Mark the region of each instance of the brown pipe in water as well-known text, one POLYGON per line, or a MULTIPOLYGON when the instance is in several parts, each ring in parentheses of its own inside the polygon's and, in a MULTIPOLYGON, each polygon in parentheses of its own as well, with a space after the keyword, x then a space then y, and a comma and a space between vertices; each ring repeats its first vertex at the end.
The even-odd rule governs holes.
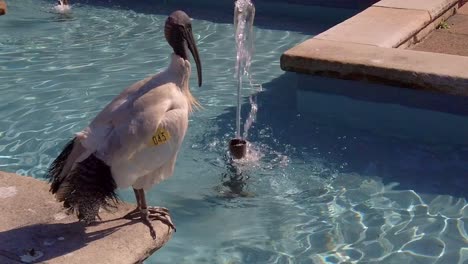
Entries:
POLYGON ((229 150, 231 154, 231 156, 235 159, 239 159, 244 158, 247 152, 247 143, 245 140, 237 138, 233 138, 235 139, 231 139, 229 145, 229 150))

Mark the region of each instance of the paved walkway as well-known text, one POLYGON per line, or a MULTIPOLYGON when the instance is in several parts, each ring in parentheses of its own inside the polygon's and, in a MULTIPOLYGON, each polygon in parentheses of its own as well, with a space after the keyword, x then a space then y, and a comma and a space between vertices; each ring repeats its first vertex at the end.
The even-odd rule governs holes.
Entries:
POLYGON ((94 225, 86 227, 77 221, 75 216, 65 214, 60 203, 56 202, 52 195, 48 191, 49 187, 47 183, 33 178, 0 171, 0 263, 5 264, 32 263, 65 263, 69 264, 88 263, 99 263, 120 264, 140 263, 155 251, 160 248, 170 239, 172 232, 167 226, 157 221, 153 222, 157 237, 153 240, 147 227, 139 221, 120 218, 136 206, 124 203, 113 213, 101 212, 102 221, 94 225))
POLYGON ((424 51, 457 55, 468 56, 468 4, 466 4, 460 8, 456 14, 448 19, 444 25, 447 28, 440 27, 432 32, 426 39, 409 49, 424 51))
MULTIPOLYGON (((325 77, 369 82, 395 86, 403 88, 422 90, 447 94, 451 96, 462 96, 468 101, 468 56, 462 56, 432 52, 425 52, 407 49, 415 43, 421 42, 442 22, 456 14, 460 0, 382 0, 357 15, 286 51, 281 57, 281 69, 288 71, 325 77)), ((448 45, 445 41, 439 45, 448 45)))

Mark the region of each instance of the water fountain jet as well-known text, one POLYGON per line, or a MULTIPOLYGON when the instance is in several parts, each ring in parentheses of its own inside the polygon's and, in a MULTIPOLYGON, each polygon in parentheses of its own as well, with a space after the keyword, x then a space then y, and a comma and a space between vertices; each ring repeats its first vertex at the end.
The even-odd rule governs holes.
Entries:
POLYGON ((241 113, 241 101, 242 79, 243 75, 248 75, 253 51, 253 22, 255 14, 255 8, 250 0, 237 0, 235 3, 234 16, 234 20, 236 44, 237 53, 236 62, 237 92, 236 131, 236 138, 231 139, 229 145, 229 150, 233 159, 240 159, 245 157, 247 153, 247 141, 242 138, 240 125, 241 113))

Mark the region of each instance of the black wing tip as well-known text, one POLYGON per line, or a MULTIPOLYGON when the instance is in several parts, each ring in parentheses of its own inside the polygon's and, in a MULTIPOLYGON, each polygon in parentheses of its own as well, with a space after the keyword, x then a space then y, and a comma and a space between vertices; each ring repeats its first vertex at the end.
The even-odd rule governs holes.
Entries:
POLYGON ((75 137, 65 145, 62 151, 58 156, 51 164, 47 172, 46 178, 50 183, 50 192, 56 195, 56 198, 63 203, 64 207, 70 211, 76 213, 79 219, 87 223, 93 222, 98 213, 100 208, 107 210, 118 207, 116 206, 121 202, 116 192, 117 186, 114 180, 109 166, 93 154, 81 162, 77 163, 75 168, 65 175, 60 176, 62 171, 69 156, 73 149, 75 137))
POLYGON ((56 193, 64 179, 60 178, 59 176, 63 169, 68 158, 68 157, 73 149, 75 138, 73 138, 66 144, 62 150, 62 151, 57 157, 51 164, 48 169, 45 178, 51 183, 50 192, 55 193, 56 193))
POLYGON ((94 221, 99 211, 99 207, 109 211, 112 208, 116 208, 120 201, 116 192, 117 186, 114 180, 109 166, 93 154, 81 162, 80 161, 66 179, 68 187, 61 192, 59 199, 64 200, 64 205, 68 206, 70 210, 76 213, 79 219, 87 223, 94 221))

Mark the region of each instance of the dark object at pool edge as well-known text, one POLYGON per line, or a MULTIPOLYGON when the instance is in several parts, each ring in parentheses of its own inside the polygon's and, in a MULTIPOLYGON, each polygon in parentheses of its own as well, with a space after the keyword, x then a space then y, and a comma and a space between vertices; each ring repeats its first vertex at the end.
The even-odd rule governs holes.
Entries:
POLYGON ((245 140, 237 138, 233 138, 235 139, 231 139, 229 145, 229 150, 231 154, 231 156, 235 159, 239 159, 244 158, 247 152, 247 143, 245 140))

